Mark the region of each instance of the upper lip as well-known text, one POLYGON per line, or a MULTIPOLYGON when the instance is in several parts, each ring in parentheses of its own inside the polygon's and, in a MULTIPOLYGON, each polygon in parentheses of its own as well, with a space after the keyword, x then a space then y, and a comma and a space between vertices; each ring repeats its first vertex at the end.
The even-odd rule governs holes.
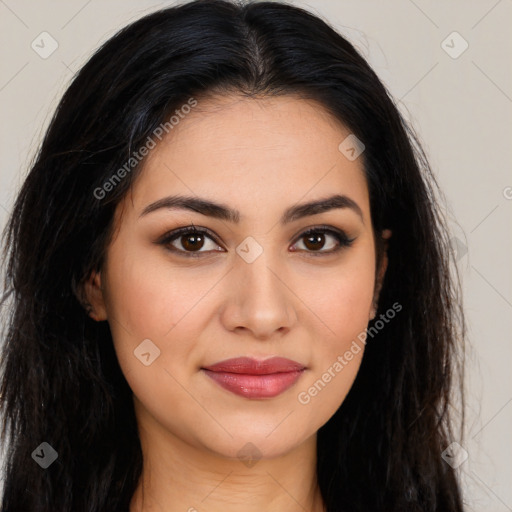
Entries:
POLYGON ((263 360, 259 360, 249 357, 240 357, 221 361, 212 365, 203 367, 203 369, 216 372, 222 372, 253 375, 262 375, 280 373, 299 371, 304 370, 305 366, 295 361, 281 357, 273 357, 263 360))

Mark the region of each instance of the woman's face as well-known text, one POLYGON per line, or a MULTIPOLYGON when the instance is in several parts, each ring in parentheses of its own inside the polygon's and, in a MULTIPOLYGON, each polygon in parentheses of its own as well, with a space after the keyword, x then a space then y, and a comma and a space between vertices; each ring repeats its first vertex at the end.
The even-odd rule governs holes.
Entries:
POLYGON ((109 322, 119 363, 133 392, 137 418, 146 429, 155 428, 165 436, 226 457, 239 457, 248 449, 265 458, 284 454, 312 437, 337 410, 352 385, 363 355, 362 335, 372 314, 376 268, 375 248, 362 158, 349 158, 338 148, 350 133, 315 103, 291 97, 248 99, 231 96, 200 101, 148 155, 144 169, 116 213, 117 230, 100 273, 93 275, 86 288, 97 319, 109 322), (202 233, 173 235, 176 230, 193 226, 202 233), (263 364, 258 363, 275 357, 289 359, 263 364), (305 206, 327 200, 327 206, 305 206), (217 364, 235 358, 253 359, 217 364))

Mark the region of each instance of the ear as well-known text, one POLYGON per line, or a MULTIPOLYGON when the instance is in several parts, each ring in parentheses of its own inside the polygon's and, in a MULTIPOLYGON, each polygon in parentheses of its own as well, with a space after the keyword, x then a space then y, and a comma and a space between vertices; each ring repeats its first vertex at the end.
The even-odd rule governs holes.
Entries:
POLYGON ((93 271, 83 285, 83 293, 86 304, 84 304, 88 314, 91 318, 97 321, 107 320, 107 315, 101 279, 101 271, 93 271))
POLYGON ((375 281, 374 294, 371 311, 369 319, 372 320, 375 318, 378 307, 378 303, 382 286, 387 268, 388 264, 388 257, 387 252, 389 243, 388 241, 392 233, 389 229, 384 229, 381 234, 381 237, 383 241, 383 248, 379 267, 376 271, 376 277, 375 281))

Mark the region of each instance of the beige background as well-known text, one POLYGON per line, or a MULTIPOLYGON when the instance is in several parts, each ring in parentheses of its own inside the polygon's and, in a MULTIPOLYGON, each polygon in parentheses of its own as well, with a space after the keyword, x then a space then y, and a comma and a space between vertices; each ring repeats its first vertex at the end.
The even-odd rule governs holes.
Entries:
MULTIPOLYGON (((438 2, 422 0, 371 1, 367 0, 298 0, 291 3, 306 7, 332 23, 360 49, 389 88, 420 135, 448 201, 452 232, 458 243, 471 345, 468 355, 468 421, 466 439, 461 443, 470 456, 458 470, 464 483, 468 511, 512 512, 512 428, 512 346, 510 333, 512 327, 511 244, 512 177, 511 173, 512 113, 511 41, 512 0, 495 0, 438 2), (464 40, 470 46, 459 56, 453 59, 442 46, 455 55, 464 47, 464 40)), ((4 225, 16 192, 58 100, 72 77, 97 46, 127 23, 151 11, 172 4, 138 0, 62 0, 56 1, 0 0, 0 105, 1 109, 0 186, 0 228, 4 225), (30 45, 44 30, 58 42, 58 49, 46 59, 41 58, 30 45)))

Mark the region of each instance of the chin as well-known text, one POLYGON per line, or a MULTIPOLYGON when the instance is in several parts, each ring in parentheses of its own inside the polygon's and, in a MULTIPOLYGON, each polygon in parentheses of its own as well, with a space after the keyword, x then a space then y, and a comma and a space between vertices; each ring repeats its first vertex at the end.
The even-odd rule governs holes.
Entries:
POLYGON ((311 437, 311 434, 301 433, 297 429, 283 428, 280 432, 274 431, 269 436, 269 431, 268 424, 259 429, 254 422, 232 431, 232 437, 227 434, 219 436, 214 439, 201 439, 202 445, 219 456, 231 459, 237 459, 244 463, 249 467, 251 466, 251 460, 256 461, 260 459, 270 459, 280 457, 291 451, 311 437))

